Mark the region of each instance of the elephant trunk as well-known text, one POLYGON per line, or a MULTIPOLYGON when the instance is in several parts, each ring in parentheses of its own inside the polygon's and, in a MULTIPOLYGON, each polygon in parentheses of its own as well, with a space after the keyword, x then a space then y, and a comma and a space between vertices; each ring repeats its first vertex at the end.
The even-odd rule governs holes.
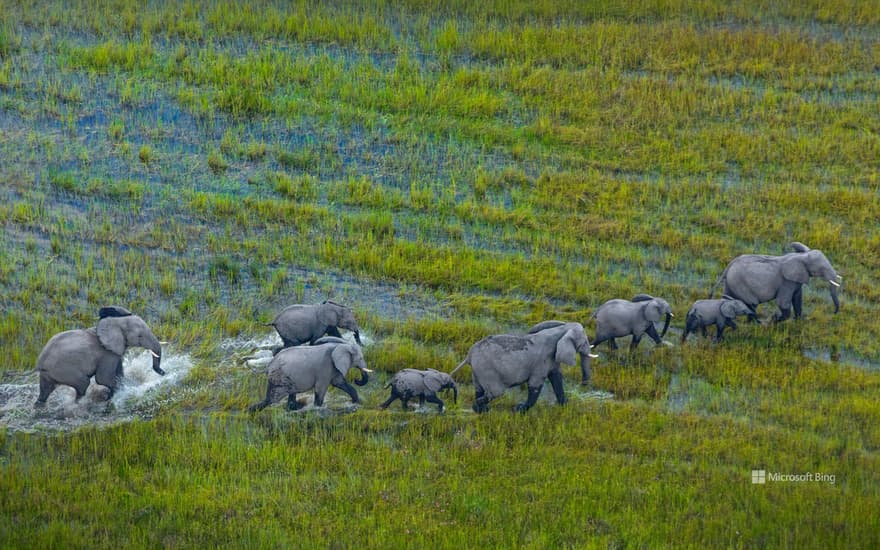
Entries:
POLYGON ((456 385, 454 385, 452 386, 453 394, 453 402, 456 403, 457 403, 458 390, 456 385))
POLYGON ((834 312, 835 314, 839 312, 839 308, 840 306, 839 302, 838 295, 839 284, 830 284, 830 295, 834 305, 834 312))
POLYGON ((665 317, 665 322, 661 333, 660 336, 662 338, 664 337, 667 331, 671 321, 672 313, 668 312, 665 317))
POLYGON ((361 371, 361 375, 360 379, 354 381, 359 386, 363 386, 367 384, 369 380, 369 376, 366 370, 367 369, 361 368, 360 371, 361 371))
POLYGON ((591 377, 591 355, 588 350, 586 353, 580 353, 581 363, 581 369, 582 375, 581 384, 585 385, 589 384, 591 377))
POLYGON ((160 367, 162 354, 161 343, 153 336, 146 347, 150 352, 152 356, 152 368, 158 375, 165 375, 165 371, 160 367))

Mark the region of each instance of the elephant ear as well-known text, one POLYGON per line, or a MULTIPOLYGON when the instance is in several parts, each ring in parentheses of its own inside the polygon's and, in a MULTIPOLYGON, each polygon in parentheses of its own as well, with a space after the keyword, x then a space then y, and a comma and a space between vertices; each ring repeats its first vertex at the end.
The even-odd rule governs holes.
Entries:
POLYGON ((631 300, 631 302, 640 302, 649 301, 654 299, 654 297, 650 295, 642 293, 635 295, 631 300))
POLYGON ((104 317, 98 323, 96 329, 97 336, 102 346, 115 354, 120 356, 124 355, 126 348, 126 341, 120 317, 104 317))
POLYGON ((423 382, 426 388, 430 391, 434 393, 440 390, 443 386, 443 377, 441 372, 433 370, 430 370, 423 375, 423 382))
POLYGON ((737 314, 736 307, 736 302, 731 300, 723 300, 720 306, 720 310, 723 316, 729 319, 735 318, 737 314))
POLYGON ((781 269, 783 277, 787 280, 801 284, 806 284, 809 280, 809 273, 805 265, 802 257, 793 256, 783 260, 781 269))
POLYGON ((801 253, 810 251, 811 249, 803 243, 797 241, 789 243, 789 247, 795 252, 801 253))
POLYGON ((352 357, 351 346, 347 344, 342 345, 337 345, 330 355, 334 366, 344 377, 350 369, 352 364, 352 357))
POLYGON ((555 362, 561 364, 576 365, 576 349, 574 343, 574 336, 573 331, 569 330, 558 341, 555 354, 555 362))
POLYGON ((660 320, 661 314, 661 308, 660 303, 655 300, 653 300, 645 305, 643 312, 646 319, 651 322, 656 322, 660 320))

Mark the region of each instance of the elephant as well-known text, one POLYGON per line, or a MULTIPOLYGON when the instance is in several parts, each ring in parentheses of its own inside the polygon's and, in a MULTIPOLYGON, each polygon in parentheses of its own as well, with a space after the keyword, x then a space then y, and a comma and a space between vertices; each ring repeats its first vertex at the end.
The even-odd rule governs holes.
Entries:
POLYGON ((99 309, 99 320, 96 327, 66 331, 54 335, 43 348, 36 362, 36 369, 39 373, 39 395, 34 406, 38 408, 44 407, 47 399, 57 385, 69 385, 75 389, 77 401, 84 396, 93 375, 96 382, 108 388, 108 399, 113 395, 118 381, 122 374, 122 362, 125 351, 130 347, 140 347, 149 350, 153 356, 152 369, 160 375, 166 374, 161 368, 161 344, 142 318, 119 306, 108 306, 99 309))
POLYGON ((436 396, 437 391, 452 389, 453 393, 453 401, 457 402, 458 389, 450 374, 431 369, 425 371, 413 369, 403 369, 394 375, 385 388, 391 387, 391 396, 379 407, 385 409, 396 399, 400 399, 403 409, 407 409, 409 398, 418 397, 421 405, 426 401, 437 404, 440 412, 444 411, 445 403, 436 396))
POLYGON ((338 327, 353 331, 356 342, 361 346, 360 331, 351 309, 328 300, 316 305, 292 305, 283 309, 268 326, 273 326, 281 337, 283 345, 276 353, 282 349, 307 343, 314 345, 319 338, 326 334, 335 337, 341 337, 338 327))
POLYGON ((685 329, 680 342, 684 343, 691 332, 695 332, 699 329, 704 337, 708 336, 707 327, 713 324, 717 327, 716 334, 714 341, 719 342, 723 339, 723 332, 726 326, 732 329, 738 328, 734 318, 740 315, 746 315, 751 321, 757 321, 757 315, 742 301, 724 295, 722 299, 697 300, 687 312, 685 329))
POLYGON ((330 385, 343 390, 351 397, 353 403, 361 403, 357 392, 345 379, 346 374, 353 366, 361 371, 361 378, 354 382, 361 387, 369 381, 368 373, 373 372, 367 368, 360 346, 350 343, 338 343, 333 341, 312 346, 287 347, 274 356, 267 369, 268 381, 265 399, 249 408, 250 411, 259 411, 276 401, 277 390, 282 389, 288 394, 287 410, 298 410, 300 406, 296 400, 296 394, 314 389, 314 404, 319 407, 323 406, 325 394, 330 385))
POLYGON ((749 254, 738 256, 729 263, 710 291, 709 299, 720 282, 724 280, 724 294, 743 301, 754 313, 759 304, 775 300, 780 311, 774 315, 774 321, 783 321, 790 317, 792 307, 796 318, 800 318, 802 313, 802 287, 812 277, 822 278, 830 284, 830 292, 835 314, 839 311, 838 291, 841 279, 823 252, 814 250, 799 242, 793 242, 788 245, 794 251, 780 256, 749 254))
POLYGON ((610 349, 617 349, 615 338, 632 335, 630 350, 634 350, 638 345, 643 335, 647 334, 659 345, 668 328, 670 320, 674 316, 669 305, 665 300, 645 294, 638 294, 630 301, 622 299, 613 299, 606 302, 597 309, 590 318, 596 318, 597 332, 592 344, 596 346, 603 342, 608 341, 610 349), (654 326, 655 322, 659 321, 662 315, 665 315, 665 322, 662 332, 658 335, 654 326))
POLYGON ((472 366, 472 378, 476 391, 473 409, 477 413, 487 411, 489 402, 503 394, 507 389, 525 383, 529 389, 527 399, 516 406, 516 411, 525 412, 535 404, 543 388, 544 380, 549 379, 559 405, 565 404, 563 379, 560 367, 561 363, 574 365, 577 359, 576 354, 581 354, 582 383, 589 383, 590 369, 590 345, 582 324, 574 322, 547 321, 537 325, 526 335, 501 334, 488 336, 471 346, 466 357, 449 375, 454 373, 467 363, 472 366))

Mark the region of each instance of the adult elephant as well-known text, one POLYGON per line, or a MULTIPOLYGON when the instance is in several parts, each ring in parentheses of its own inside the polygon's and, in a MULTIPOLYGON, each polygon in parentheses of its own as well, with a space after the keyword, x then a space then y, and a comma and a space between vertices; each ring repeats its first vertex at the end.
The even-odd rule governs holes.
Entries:
POLYGON ((348 393, 354 403, 361 403, 356 390, 346 382, 345 376, 352 366, 362 371, 362 377, 354 383, 362 386, 368 383, 368 370, 360 346, 350 343, 340 343, 332 341, 312 346, 304 346, 292 347, 282 350, 273 358, 268 367, 268 384, 264 400, 250 407, 249 411, 259 411, 276 401, 282 392, 288 394, 287 410, 299 409, 295 394, 314 389, 314 404, 319 407, 323 405, 326 392, 331 385, 348 393))
POLYGON ((37 360, 36 368, 40 376, 40 392, 34 407, 43 407, 48 397, 58 384, 72 386, 76 391, 76 400, 80 399, 85 394, 93 375, 96 382, 108 388, 111 397, 122 374, 122 361, 125 351, 130 347, 140 347, 149 350, 153 356, 153 370, 162 376, 166 373, 160 368, 162 345, 142 318, 121 307, 109 306, 100 309, 97 327, 66 331, 55 335, 46 343, 37 360))
POLYGON ((638 294, 632 300, 616 299, 609 300, 600 306, 590 318, 596 318, 597 332, 593 342, 594 347, 607 340, 611 349, 617 349, 615 338, 632 335, 630 349, 634 350, 638 345, 642 336, 646 334, 653 339, 655 343, 659 345, 668 328, 670 321, 673 316, 670 306, 665 300, 645 294, 638 294), (660 320, 665 315, 665 323, 659 336, 653 324, 660 320))
POLYGON ((328 300, 316 305, 306 305, 298 304, 289 306, 282 310, 269 325, 274 327, 283 341, 282 349, 307 343, 314 345, 317 340, 326 334, 335 337, 341 337, 339 327, 353 332, 357 343, 362 346, 359 327, 350 308, 328 300))
POLYGON ((802 313, 802 286, 808 282, 811 277, 818 277, 828 282, 835 313, 839 311, 838 291, 840 278, 823 252, 814 250, 799 242, 793 242, 788 245, 794 252, 778 256, 749 254, 738 256, 730 262, 710 292, 710 298, 718 284, 723 281, 725 294, 742 301, 754 312, 759 304, 775 300, 780 311, 774 316, 774 320, 781 321, 789 318, 793 307, 795 318, 800 318, 802 313))
POLYGON ((565 400, 561 364, 575 364, 579 353, 581 358, 582 383, 588 383, 590 372, 590 344, 581 324, 556 321, 547 321, 534 326, 528 335, 493 335, 480 340, 471 347, 466 357, 450 374, 455 372, 467 363, 472 366, 472 378, 476 393, 473 408, 475 412, 487 411, 489 402, 503 394, 507 389, 525 383, 528 388, 528 398, 516 406, 517 411, 524 412, 534 405, 542 390, 545 379, 549 379, 559 405, 564 404, 565 400))

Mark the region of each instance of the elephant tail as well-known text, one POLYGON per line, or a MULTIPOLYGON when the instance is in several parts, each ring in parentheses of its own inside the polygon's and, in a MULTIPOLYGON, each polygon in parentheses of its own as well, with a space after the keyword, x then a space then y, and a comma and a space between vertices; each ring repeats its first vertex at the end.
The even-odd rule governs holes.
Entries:
POLYGON ((727 273, 730 266, 730 263, 728 265, 712 286, 706 299, 711 299, 716 289, 722 281, 726 280, 727 273))
POLYGON ((468 365, 470 358, 470 354, 468 354, 468 356, 455 367, 449 374, 451 376, 467 363, 468 365))

